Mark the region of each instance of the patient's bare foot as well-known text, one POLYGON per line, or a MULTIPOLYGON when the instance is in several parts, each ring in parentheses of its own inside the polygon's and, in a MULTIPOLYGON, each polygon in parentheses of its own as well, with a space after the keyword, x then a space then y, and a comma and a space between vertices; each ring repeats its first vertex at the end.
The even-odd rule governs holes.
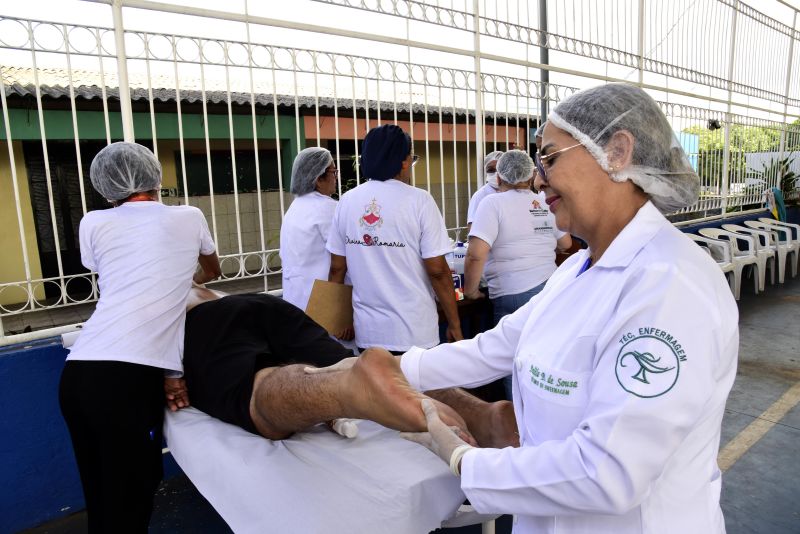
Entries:
MULTIPOLYGON (((342 398, 346 416, 372 420, 393 429, 418 432, 427 430, 426 420, 421 408, 421 401, 425 396, 411 387, 402 372, 398 360, 384 349, 370 348, 363 353, 349 370, 344 371, 348 375, 343 383, 342 398)), ((466 430, 466 422, 448 406, 435 401, 439 410, 440 416, 445 423, 466 430)))
POLYGON ((405 378, 395 357, 385 350, 378 348, 370 348, 362 353, 351 368, 344 372, 348 374, 343 384, 342 399, 347 417, 369 419, 396 430, 411 431, 421 431, 426 429, 425 418, 420 405, 423 395, 412 388, 405 378))

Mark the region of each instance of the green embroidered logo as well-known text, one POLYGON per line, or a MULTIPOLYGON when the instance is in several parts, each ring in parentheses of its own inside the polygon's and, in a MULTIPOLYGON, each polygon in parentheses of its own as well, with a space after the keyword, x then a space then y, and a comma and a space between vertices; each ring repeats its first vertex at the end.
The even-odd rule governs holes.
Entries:
POLYGON ((668 392, 678 380, 681 361, 686 361, 686 355, 680 343, 669 333, 660 329, 647 327, 638 329, 638 335, 631 333, 625 334, 619 341, 622 345, 617 357, 615 372, 619 384, 628 392, 642 398, 651 398, 660 396, 668 392))

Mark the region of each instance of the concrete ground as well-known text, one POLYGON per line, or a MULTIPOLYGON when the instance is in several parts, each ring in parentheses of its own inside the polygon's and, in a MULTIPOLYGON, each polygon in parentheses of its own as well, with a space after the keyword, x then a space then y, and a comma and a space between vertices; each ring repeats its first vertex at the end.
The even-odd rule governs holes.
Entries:
MULTIPOLYGON (((729 398, 722 427, 720 464, 723 469, 722 503, 728 534, 768 533, 773 534, 798 534, 800 528, 800 275, 781 285, 769 286, 763 294, 753 295, 751 282, 744 284, 740 304, 740 347, 738 376, 729 398)), ((185 532, 230 533, 224 522, 184 476, 178 476, 163 484, 156 497, 156 506, 150 531, 154 533, 176 533, 185 532)), ((86 531, 85 515, 80 513, 29 531, 33 534, 68 534, 86 531)), ((498 524, 497 533, 510 532, 510 522, 505 518, 498 524)), ((479 533, 480 527, 449 531, 448 533, 479 533)))

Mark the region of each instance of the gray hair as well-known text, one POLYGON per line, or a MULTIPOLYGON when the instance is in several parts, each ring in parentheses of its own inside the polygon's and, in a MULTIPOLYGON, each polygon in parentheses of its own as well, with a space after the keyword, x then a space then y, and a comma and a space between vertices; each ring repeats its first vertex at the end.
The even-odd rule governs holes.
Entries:
POLYGON ((325 173, 325 170, 330 166, 333 161, 331 153, 326 149, 318 147, 309 147, 299 152, 295 159, 293 164, 291 177, 290 192, 298 196, 306 194, 314 191, 316 186, 316 180, 325 173))
POLYGON ((90 171, 90 179, 93 186, 103 197, 110 201, 116 201, 124 199, 136 193, 158 189, 162 180, 162 171, 161 164, 150 150, 140 144, 125 142, 115 142, 102 149, 95 157, 91 164, 90 171))
POLYGON ((521 150, 511 150, 502 155, 497 164, 497 171, 501 179, 506 182, 513 185, 530 179, 533 175, 534 165, 533 161, 527 153, 521 150))

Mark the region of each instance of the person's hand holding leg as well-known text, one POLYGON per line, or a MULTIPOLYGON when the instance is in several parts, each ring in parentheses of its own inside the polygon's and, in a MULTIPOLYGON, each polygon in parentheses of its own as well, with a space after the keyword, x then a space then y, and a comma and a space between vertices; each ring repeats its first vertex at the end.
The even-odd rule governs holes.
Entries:
POLYGON ((188 391, 186 387, 186 381, 182 378, 164 378, 164 387, 167 405, 170 410, 174 412, 178 410, 189 406, 189 402, 188 391))
POLYGON ((461 431, 457 428, 451 428, 441 420, 433 401, 426 399, 421 402, 428 426, 428 432, 418 433, 404 432, 400 434, 403 438, 423 445, 436 454, 449 465, 456 476, 460 474, 460 460, 466 452, 474 447, 461 438, 461 431))

